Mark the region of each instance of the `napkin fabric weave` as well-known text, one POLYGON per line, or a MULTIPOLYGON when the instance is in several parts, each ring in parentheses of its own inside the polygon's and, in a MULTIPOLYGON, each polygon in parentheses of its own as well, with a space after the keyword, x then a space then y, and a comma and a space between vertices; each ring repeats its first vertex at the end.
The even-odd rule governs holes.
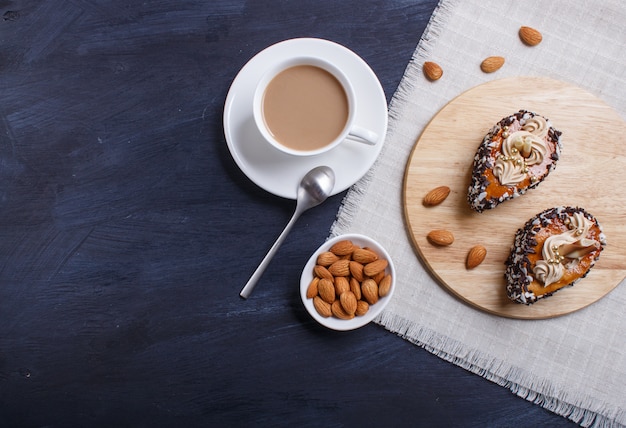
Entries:
POLYGON ((441 0, 389 105, 389 129, 382 153, 366 176, 353 186, 346 196, 331 230, 331 237, 347 232, 370 235, 388 249, 398 269, 397 286, 393 300, 376 321, 387 329, 441 357, 510 389, 515 393, 584 426, 626 426, 626 284, 622 283, 606 296, 587 308, 561 317, 545 320, 514 320, 488 314, 463 303, 447 292, 427 272, 411 244, 404 221, 402 197, 403 175, 411 150, 431 118, 450 101, 468 89, 491 80, 515 76, 544 76, 575 84, 592 93, 615 109, 624 120, 626 115, 626 4, 622 0, 549 1, 441 0), (517 34, 522 25, 541 30, 543 41, 535 47, 524 46, 517 34), (478 66, 485 57, 501 55, 507 60, 501 70, 491 74, 483 73, 478 66), (432 83, 423 76, 422 66, 425 61, 435 61, 443 67, 444 76, 432 83))

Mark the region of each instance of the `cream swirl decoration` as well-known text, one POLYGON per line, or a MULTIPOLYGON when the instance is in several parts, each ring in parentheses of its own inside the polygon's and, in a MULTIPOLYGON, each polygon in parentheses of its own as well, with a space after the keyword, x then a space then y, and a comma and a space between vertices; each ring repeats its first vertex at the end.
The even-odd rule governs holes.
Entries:
POLYGON ((585 237, 594 224, 581 213, 577 212, 572 216, 568 218, 569 222, 569 230, 560 234, 551 236, 546 239, 542 248, 542 259, 537 261, 533 271, 537 280, 543 283, 544 287, 559 281, 563 276, 566 267, 564 263, 567 259, 575 262, 591 251, 600 248, 600 242, 585 237))
POLYGON ((527 131, 535 135, 540 138, 545 138, 548 132, 548 125, 546 120, 542 117, 538 116, 535 116, 525 121, 527 122, 522 126, 522 130, 527 131))
POLYGON ((509 186, 517 185, 526 178, 530 166, 537 165, 542 163, 549 149, 546 140, 548 129, 547 121, 543 117, 535 116, 526 121, 520 130, 509 134, 507 129, 501 134, 505 139, 502 144, 502 154, 496 161, 493 169, 495 177, 499 180, 502 185, 509 186))

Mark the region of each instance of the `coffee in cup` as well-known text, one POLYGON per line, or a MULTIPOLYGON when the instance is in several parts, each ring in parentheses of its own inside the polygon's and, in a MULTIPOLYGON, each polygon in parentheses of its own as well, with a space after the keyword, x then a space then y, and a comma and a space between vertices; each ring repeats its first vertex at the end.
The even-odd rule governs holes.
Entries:
POLYGON ((378 136, 373 132, 355 125, 354 121, 356 110, 355 96, 351 85, 343 73, 333 65, 319 58, 301 57, 285 61, 271 69, 260 81, 254 96, 254 115, 256 124, 264 138, 281 151, 295 155, 313 155, 322 153, 335 147, 349 136, 357 137, 356 141, 372 144, 377 144, 378 136))

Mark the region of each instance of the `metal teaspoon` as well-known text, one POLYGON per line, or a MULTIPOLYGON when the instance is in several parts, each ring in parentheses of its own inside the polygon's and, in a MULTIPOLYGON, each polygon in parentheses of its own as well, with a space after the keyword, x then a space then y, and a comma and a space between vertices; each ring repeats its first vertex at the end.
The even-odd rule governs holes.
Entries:
POLYGON ((241 297, 246 298, 250 295, 256 284, 295 223, 303 212, 320 204, 326 200, 330 195, 334 187, 335 181, 335 176, 334 172, 330 167, 324 166, 319 166, 309 171, 302 179, 298 187, 295 212, 290 220, 271 248, 246 284, 240 292, 241 297))

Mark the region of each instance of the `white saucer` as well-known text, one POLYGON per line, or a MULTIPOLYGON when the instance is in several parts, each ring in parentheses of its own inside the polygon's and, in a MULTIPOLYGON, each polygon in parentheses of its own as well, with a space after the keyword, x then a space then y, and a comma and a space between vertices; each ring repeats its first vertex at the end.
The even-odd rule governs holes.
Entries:
POLYGON ((343 46, 326 40, 309 38, 298 38, 284 41, 271 46, 258 53, 240 70, 229 89, 224 110, 224 131, 228 147, 237 165, 258 186, 271 193, 285 198, 296 199, 297 187, 303 176, 313 168, 324 164, 334 169, 336 181, 332 194, 340 193, 358 181, 371 167, 382 149, 386 134, 388 121, 386 98, 380 82, 369 66, 356 54, 343 46), (296 55, 308 55, 321 57, 337 64, 344 72, 353 84, 357 100, 356 124, 374 131, 379 137, 377 144, 372 146, 354 141, 347 141, 326 153, 308 157, 292 156, 279 151, 265 141, 255 126, 252 111, 252 100, 256 85, 264 72, 277 60, 296 55))

